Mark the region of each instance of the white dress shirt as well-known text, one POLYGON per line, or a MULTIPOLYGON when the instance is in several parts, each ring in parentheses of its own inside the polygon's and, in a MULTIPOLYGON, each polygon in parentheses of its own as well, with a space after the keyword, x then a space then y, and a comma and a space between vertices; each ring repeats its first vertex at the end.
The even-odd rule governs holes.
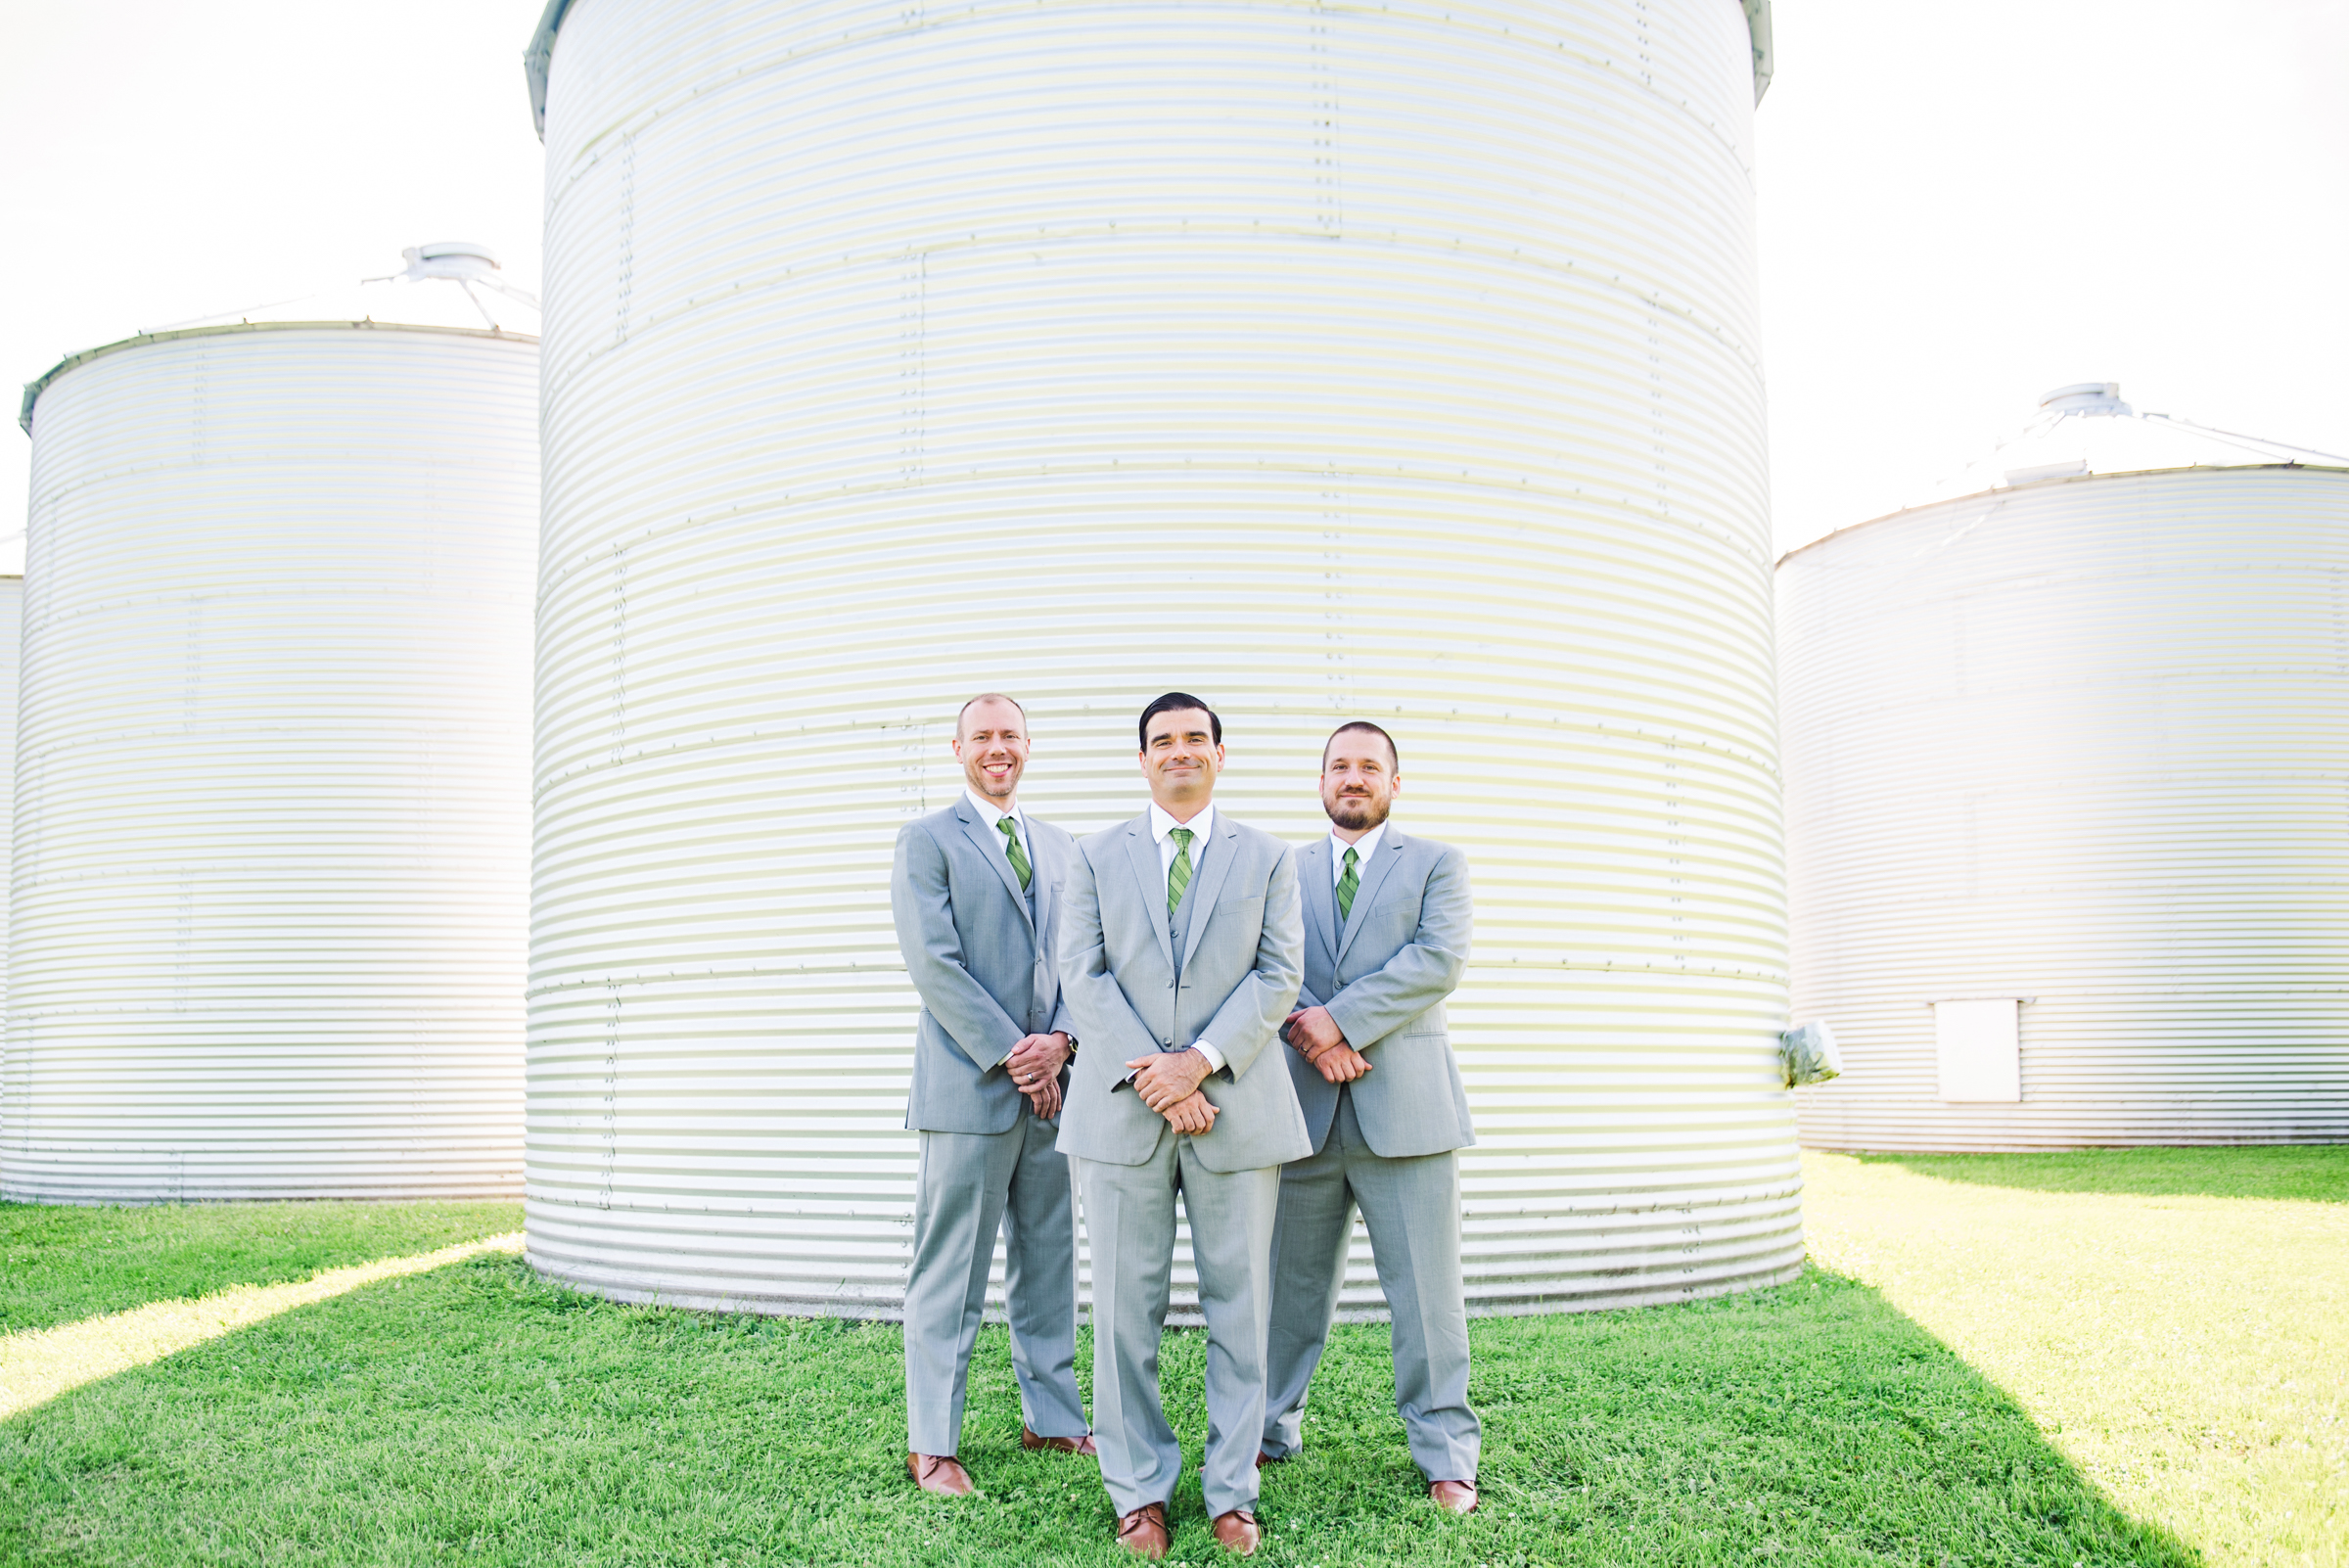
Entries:
POLYGON ((1034 855, 1024 815, 1015 804, 1007 807, 981 795, 966 783, 965 797, 983 824, 1000 838, 999 820, 1006 815, 1013 817, 1023 852, 1034 866, 1034 855))
MULTIPOLYGON (((1172 869, 1179 849, 1171 835, 1173 829, 1182 826, 1194 834, 1189 846, 1192 869, 1192 881, 1196 880, 1213 832, 1215 812, 1212 803, 1187 822, 1179 822, 1154 802, 1149 809, 1152 831, 1158 847, 1163 886, 1172 869)), ((1209 1063, 1211 1072, 1221 1071, 1226 1059, 1218 1047, 1203 1038, 1190 1043, 1209 1063)))
POLYGON ((1330 836, 1332 858, 1332 889, 1343 881, 1344 856, 1349 848, 1357 853, 1357 879, 1365 877, 1368 866, 1382 840, 1386 823, 1382 822, 1350 845, 1340 839, 1334 831, 1330 836))

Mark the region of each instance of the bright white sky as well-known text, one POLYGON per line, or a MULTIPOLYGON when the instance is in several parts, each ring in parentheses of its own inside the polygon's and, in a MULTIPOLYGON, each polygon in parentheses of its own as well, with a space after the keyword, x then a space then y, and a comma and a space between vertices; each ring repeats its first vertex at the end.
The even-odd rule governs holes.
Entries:
MULTIPOLYGON (((1759 114, 1762 279, 1779 548, 1921 499, 1933 483, 2033 413, 2039 392, 2064 382, 2115 380, 2133 404, 2334 452, 2349 448, 2349 3, 2331 0, 1776 0, 1777 77, 1759 114)), ((538 281, 539 147, 530 125, 519 59, 542 0, 0 0, 0 386, 32 380, 64 355, 137 330, 395 270, 401 246, 438 237, 486 241, 526 288, 538 281)), ((21 562, 28 441, 0 429, 0 568, 21 562)))

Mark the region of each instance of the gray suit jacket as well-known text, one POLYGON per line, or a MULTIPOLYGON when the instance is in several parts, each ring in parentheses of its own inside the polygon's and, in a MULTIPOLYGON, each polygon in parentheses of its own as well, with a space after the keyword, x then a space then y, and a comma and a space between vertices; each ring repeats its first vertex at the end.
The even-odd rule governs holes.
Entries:
MULTIPOLYGON (((1462 1083, 1449 1039, 1445 1000, 1459 983, 1472 940, 1473 902, 1467 864, 1461 852, 1439 841, 1404 835, 1390 824, 1360 882, 1350 917, 1340 931, 1330 841, 1326 836, 1296 853, 1306 917, 1306 977, 1298 1005, 1326 1007, 1350 1042, 1375 1069, 1351 1084, 1356 1115, 1372 1152, 1390 1158, 1433 1154, 1473 1144, 1474 1136, 1462 1083)), ((1292 1047, 1283 1050, 1316 1151, 1329 1136, 1339 1092, 1292 1047)))
POLYGON ((1178 962, 1169 937, 1165 885, 1148 814, 1079 841, 1067 879, 1058 938, 1060 979, 1081 1046, 1062 1114, 1058 1147, 1065 1154, 1109 1164, 1137 1165, 1151 1158, 1168 1125, 1126 1084, 1128 1060, 1208 1039, 1223 1053, 1226 1067, 1201 1086, 1220 1113, 1211 1130, 1193 1140, 1197 1157, 1210 1171, 1230 1172, 1279 1165, 1311 1152, 1306 1130, 1275 1036, 1298 994, 1304 939, 1293 852, 1285 843, 1218 812, 1213 840, 1184 898, 1191 910, 1185 952, 1178 962))
POLYGON ((1001 834, 959 794, 951 806, 904 824, 897 841, 891 891, 897 935, 914 987, 922 1001, 905 1127, 917 1130, 998 1133, 1014 1127, 1030 1104, 999 1065, 1027 1034, 1074 1030, 1064 1006, 1052 958, 1061 889, 1075 849, 1070 835, 1027 814, 1034 912, 1011 868, 1001 834))

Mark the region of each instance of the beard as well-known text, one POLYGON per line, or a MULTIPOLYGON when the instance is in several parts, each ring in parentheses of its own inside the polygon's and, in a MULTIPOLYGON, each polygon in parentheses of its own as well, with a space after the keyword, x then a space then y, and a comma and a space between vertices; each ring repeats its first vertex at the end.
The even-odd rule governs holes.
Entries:
POLYGON ((1379 801, 1363 796, 1342 796, 1325 803, 1325 812, 1336 826, 1351 831, 1366 831, 1382 824, 1387 818, 1391 809, 1391 801, 1379 801))
POLYGON ((966 770, 966 781, 975 793, 990 801, 1007 799, 1014 795, 1019 781, 1019 770, 1015 769, 1000 785, 988 777, 981 769, 974 765, 966 770))

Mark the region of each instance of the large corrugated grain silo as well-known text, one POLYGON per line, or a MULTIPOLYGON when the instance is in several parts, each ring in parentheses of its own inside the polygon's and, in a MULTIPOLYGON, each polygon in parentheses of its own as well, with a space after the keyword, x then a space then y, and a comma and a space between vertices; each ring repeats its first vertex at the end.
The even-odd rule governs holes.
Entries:
POLYGON ((242 317, 142 335, 69 359, 27 390, 23 421, 33 439, 15 820, 8 1041, 0 1069, 0 1192, 40 1202, 484 1195, 519 1188, 529 813, 529 655, 537 492, 535 313, 494 289, 493 260, 474 246, 418 247, 399 279, 242 317))
MULTIPOLYGON (((1492 9, 1137 3, 1083 9, 556 0, 531 53, 547 141, 546 492, 541 565, 529 1166, 530 1257, 540 1269, 624 1299, 885 1315, 898 1310, 909 1238, 915 1140, 900 1129, 915 1004, 893 940, 886 887, 897 827, 960 788, 946 746, 962 699, 997 687, 1025 701, 1037 744, 1023 804, 1081 832, 1140 810, 1134 715, 1170 686, 1204 693, 1225 717, 1232 761, 1218 800, 1233 813, 1300 839, 1325 831, 1312 788, 1321 740, 1341 717, 1374 716, 1402 741, 1407 825, 1468 849, 1480 896, 1477 950, 1451 1015, 1482 1140, 1464 1161, 1469 1289, 1477 1311, 1519 1312, 1680 1299, 1789 1277, 1802 1256, 1793 1115, 1774 1069, 1786 987, 1761 373, 1756 345, 1751 128, 1768 11, 1731 0, 1574 0, 1492 9)), ((1359 1269, 1351 1309, 1379 1300, 1359 1269)))
POLYGON ((1835 1148, 1959 1149, 2339 1140, 2349 1134, 2349 659, 2342 581, 2349 569, 2349 465, 2136 411, 2106 383, 2050 392, 2037 425, 1949 487, 1962 493, 1840 531, 1787 556, 1777 569, 1797 1016, 1825 1016, 1839 1033, 1846 1076, 1799 1092, 1804 1141, 1835 1148))

